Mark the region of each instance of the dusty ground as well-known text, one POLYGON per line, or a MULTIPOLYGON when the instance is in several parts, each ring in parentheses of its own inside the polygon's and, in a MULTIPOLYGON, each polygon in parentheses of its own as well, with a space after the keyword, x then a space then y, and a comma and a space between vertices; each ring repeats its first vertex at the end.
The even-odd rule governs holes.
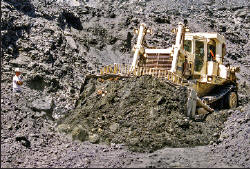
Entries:
MULTIPOLYGON (((1 26, 2 45, 1 56, 1 167, 11 168, 16 167, 72 167, 133 167, 235 167, 250 168, 249 155, 250 112, 249 97, 250 90, 249 53, 249 2, 245 0, 233 1, 206 0, 202 1, 175 1, 147 0, 135 1, 131 0, 117 1, 85 1, 80 5, 73 1, 69 3, 58 1, 22 0, 3 0, 1 4, 2 17, 1 26), (131 59, 131 50, 136 38, 133 33, 133 29, 138 27, 139 23, 144 22, 151 26, 154 31, 153 35, 147 39, 149 44, 161 47, 167 47, 174 42, 174 35, 169 32, 184 18, 188 19, 191 30, 196 31, 214 31, 219 32, 227 38, 227 53, 225 61, 235 66, 239 66, 241 71, 237 76, 239 80, 239 106, 232 110, 224 110, 216 111, 208 117, 208 121, 201 123, 189 122, 190 127, 197 128, 201 125, 200 134, 190 130, 183 131, 181 123, 186 120, 177 121, 176 126, 172 126, 174 130, 180 131, 179 136, 167 132, 163 136, 177 141, 175 145, 170 146, 167 141, 153 134, 148 133, 149 147, 145 144, 145 137, 141 142, 131 139, 118 139, 114 133, 108 130, 116 131, 122 136, 126 136, 126 132, 120 134, 118 129, 124 129, 124 126, 112 125, 106 125, 108 138, 115 137, 105 143, 103 135, 94 135, 91 140, 80 141, 78 136, 72 138, 70 134, 66 135, 61 130, 66 128, 59 128, 55 127, 62 122, 63 117, 72 117, 67 120, 76 118, 80 109, 74 110, 75 106, 81 104, 80 100, 85 98, 81 92, 86 74, 95 72, 103 65, 114 63, 129 63, 131 59), (13 69, 18 66, 22 68, 24 80, 23 93, 17 103, 13 103, 11 82, 12 84, 13 69), (185 139, 179 140, 185 132, 189 133, 185 139), (132 146, 131 141, 137 142, 140 146, 132 146), (192 147, 201 141, 203 146, 192 147), (211 120, 219 117, 223 117, 218 121, 211 120), (193 133, 199 141, 191 137, 193 133), (179 146, 182 142, 185 146, 179 146), (186 142, 190 141, 191 146, 186 142), (153 141, 157 141, 155 146, 153 141)), ((126 107, 127 101, 139 101, 135 94, 146 96, 136 85, 146 85, 142 83, 134 83, 134 93, 128 93, 130 100, 121 100, 127 96, 120 91, 125 85, 133 82, 128 81, 120 82, 120 87, 113 83, 103 83, 114 86, 107 89, 117 89, 102 97, 90 92, 90 99, 85 101, 93 106, 92 100, 98 103, 92 109, 102 108, 99 113, 109 108, 102 105, 102 100, 116 106, 109 110, 114 113, 118 110, 124 113, 128 110, 135 109, 143 113, 150 111, 155 120, 170 120, 168 116, 160 119, 160 113, 170 105, 166 103, 169 98, 160 99, 163 94, 160 88, 151 88, 148 92, 149 97, 141 98, 138 103, 145 103, 142 99, 153 99, 151 103, 140 105, 134 104, 126 109, 121 109, 122 105, 126 107), (159 109, 151 111, 150 107, 155 107, 157 104, 159 109), (115 97, 109 94, 118 94, 120 98, 115 97)), ((133 128, 134 124, 129 121, 124 121, 128 128, 135 132, 135 136, 139 136, 138 131, 145 125, 139 125, 139 129, 133 128)), ((182 112, 176 112, 174 119, 178 117, 183 118, 182 112)), ((93 135, 99 126, 88 125, 93 129, 93 135)), ((114 121, 122 118, 113 113, 114 121)), ((135 117, 134 122, 140 122, 140 116, 135 117)), ((102 122, 107 122, 106 117, 100 116, 102 122)), ((181 105, 173 105, 177 110, 181 109, 181 105)), ((162 85, 163 89, 170 87, 162 85)), ((164 123, 165 127, 169 127, 167 123, 164 123)), ((93 120, 93 115, 88 117, 93 120)), ((149 120, 149 115, 144 117, 149 120)), ((158 134, 163 134, 160 129, 158 134)), ((129 114, 123 114, 128 118, 129 114)), ((143 131, 147 132, 148 127, 143 131)), ((158 131, 158 126, 154 128, 158 131)))

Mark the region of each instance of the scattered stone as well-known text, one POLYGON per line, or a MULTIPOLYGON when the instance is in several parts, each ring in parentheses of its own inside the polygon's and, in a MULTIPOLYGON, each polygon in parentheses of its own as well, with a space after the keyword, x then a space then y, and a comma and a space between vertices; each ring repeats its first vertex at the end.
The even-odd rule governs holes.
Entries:
POLYGON ((57 130, 60 132, 63 132, 68 133, 70 130, 70 126, 66 124, 61 124, 57 126, 57 130))
POLYGON ((97 134, 92 134, 94 135, 89 135, 89 141, 92 143, 98 143, 99 141, 99 135, 97 134))
POLYGON ((111 127, 109 127, 112 132, 116 132, 119 128, 119 124, 118 123, 114 123, 109 126, 111 127))
POLYGON ((72 137, 75 141, 77 139, 81 141, 86 141, 89 135, 88 136, 88 132, 81 126, 79 125, 73 129, 72 133, 72 137))

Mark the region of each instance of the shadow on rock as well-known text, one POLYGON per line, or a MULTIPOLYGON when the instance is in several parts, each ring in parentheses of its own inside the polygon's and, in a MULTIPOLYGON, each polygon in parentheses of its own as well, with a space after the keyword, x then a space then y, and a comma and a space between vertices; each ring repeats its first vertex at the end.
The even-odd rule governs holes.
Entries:
POLYGON ((7 3, 11 5, 16 8, 16 10, 20 11, 25 14, 29 16, 34 18, 35 16, 36 18, 35 9, 30 0, 3 0, 7 3))
POLYGON ((17 136, 16 139, 16 141, 21 142, 21 144, 27 148, 30 148, 31 144, 31 142, 24 136, 17 136))

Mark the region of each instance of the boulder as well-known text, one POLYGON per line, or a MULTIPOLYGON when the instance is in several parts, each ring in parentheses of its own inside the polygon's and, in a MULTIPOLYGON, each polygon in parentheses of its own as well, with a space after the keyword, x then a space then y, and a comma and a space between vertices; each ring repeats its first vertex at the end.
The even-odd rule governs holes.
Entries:
POLYGON ((53 108, 53 98, 48 96, 34 100, 31 104, 31 108, 36 111, 38 111, 51 112, 53 108))

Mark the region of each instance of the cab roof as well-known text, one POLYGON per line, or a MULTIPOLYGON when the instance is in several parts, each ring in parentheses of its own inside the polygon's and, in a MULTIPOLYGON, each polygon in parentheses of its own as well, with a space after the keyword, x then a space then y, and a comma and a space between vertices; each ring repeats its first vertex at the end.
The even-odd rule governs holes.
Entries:
POLYGON ((204 39, 206 38, 211 39, 215 39, 219 41, 221 43, 225 43, 225 38, 224 36, 219 34, 219 33, 214 32, 210 33, 204 32, 191 33, 187 32, 186 34, 185 32, 185 39, 189 39, 200 38, 204 39))

